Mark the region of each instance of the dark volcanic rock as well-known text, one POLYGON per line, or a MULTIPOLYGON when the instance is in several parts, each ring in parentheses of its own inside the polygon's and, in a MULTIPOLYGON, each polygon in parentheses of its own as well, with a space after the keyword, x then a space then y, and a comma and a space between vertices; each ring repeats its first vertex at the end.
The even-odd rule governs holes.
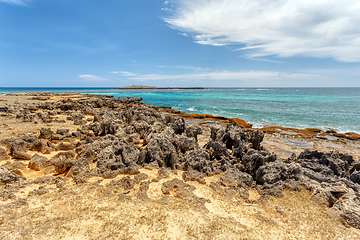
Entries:
POLYGON ((177 166, 178 162, 178 158, 175 146, 171 143, 172 142, 163 135, 157 134, 153 136, 146 147, 147 155, 146 160, 147 162, 151 162, 155 161, 158 163, 159 167, 169 167, 173 169, 177 166))
POLYGON ((66 158, 74 158, 76 154, 75 153, 73 150, 68 150, 70 151, 66 151, 60 152, 54 156, 53 155, 52 159, 56 159, 61 158, 61 159, 66 158))
POLYGON ((256 179, 258 184, 265 184, 263 183, 272 184, 281 180, 291 179, 298 180, 301 175, 302 171, 302 169, 300 165, 296 163, 291 163, 289 164, 284 162, 280 160, 278 160, 274 162, 271 162, 259 168, 257 172, 256 173, 256 179))
POLYGON ((243 162, 245 172, 249 173, 251 175, 255 175, 256 172, 258 168, 264 164, 264 158, 262 154, 256 150, 250 149, 242 159, 242 164, 243 162))
POLYGON ((90 129, 93 130, 94 134, 98 136, 107 136, 105 135, 110 134, 114 135, 120 127, 120 125, 119 125, 113 121, 109 120, 104 120, 106 121, 102 121, 99 123, 95 123, 91 125, 90 124, 90 129))
POLYGON ((184 160, 185 169, 189 169, 190 168, 197 171, 210 175, 214 172, 214 167, 211 161, 210 160, 210 154, 208 150, 203 149, 199 149, 199 150, 188 151, 185 155, 184 160))
POLYGON ((226 147, 225 143, 218 141, 213 141, 211 138, 208 143, 205 146, 205 148, 209 150, 210 152, 211 159, 218 159, 216 160, 225 159, 230 159, 230 155, 227 148, 226 147))
POLYGON ((297 161, 301 163, 303 167, 308 168, 316 172, 321 172, 325 175, 334 175, 342 177, 347 177, 349 174, 350 166, 354 161, 352 156, 338 153, 339 152, 324 153, 317 151, 311 151, 307 149, 301 153, 297 159, 297 161))
POLYGON ((12 154, 13 157, 19 159, 27 160, 31 160, 32 157, 31 154, 21 151, 15 150, 12 154))
POLYGON ((321 186, 315 189, 309 199, 324 205, 328 207, 332 207, 337 200, 344 195, 349 192, 349 191, 344 183, 333 183, 332 184, 326 183, 322 183, 321 186))
POLYGON ((45 154, 49 154, 52 150, 54 150, 53 148, 48 145, 45 141, 46 140, 41 139, 39 140, 38 140, 32 144, 31 145, 29 149, 29 150, 33 151, 37 151, 45 154))
POLYGON ((176 134, 181 134, 185 132, 185 120, 182 118, 180 118, 176 120, 171 124, 171 126, 174 130, 176 134))
MULTIPOLYGON (((0 148, 0 160, 8 159, 7 150, 13 158, 30 159, 29 168, 39 170, 49 166, 55 169, 47 171, 56 174, 65 173, 77 183, 85 183, 90 176, 100 176, 106 178, 114 178, 120 174, 129 174, 136 175, 133 180, 129 176, 112 182, 110 188, 119 188, 127 191, 120 195, 119 199, 127 199, 128 190, 134 191, 135 184, 141 184, 139 191, 131 194, 144 203, 152 201, 147 194, 150 182, 143 181, 149 177, 140 173, 139 168, 159 169, 159 176, 151 181, 158 181, 169 176, 170 168, 185 170, 182 176, 185 181, 196 181, 206 184, 204 177, 224 172, 219 182, 210 184, 215 197, 219 195, 228 200, 238 197, 248 199, 249 195, 248 187, 255 187, 262 195, 258 201, 269 199, 269 195, 282 196, 283 189, 288 188, 298 192, 302 185, 312 192, 310 199, 332 208, 345 224, 359 228, 360 163, 355 161, 352 156, 335 152, 326 153, 306 150, 298 156, 294 155, 286 160, 278 159, 275 155, 268 152, 260 145, 264 138, 264 132, 256 129, 243 129, 235 124, 224 127, 211 127, 210 139, 204 148, 200 148, 197 141, 198 135, 202 133, 202 128, 196 124, 189 125, 184 119, 172 114, 162 116, 157 108, 141 103, 141 98, 94 97, 90 99, 64 99, 58 102, 16 103, 0 109, 23 121, 37 123, 61 121, 56 115, 61 114, 66 115, 68 120, 80 125, 78 131, 70 133, 69 128, 59 128, 54 132, 49 128, 41 128, 39 137, 33 134, 22 134, 15 138, 4 139, 0 142, 6 149, 0 148), (26 151, 35 151, 47 154, 55 150, 62 151, 50 160, 36 154, 32 157, 26 151), (90 170, 90 164, 96 163, 97 167, 90 170), (86 115, 93 116, 86 119, 86 115)), ((55 183, 57 178, 49 176, 32 180, 27 180, 11 171, 21 174, 22 163, 16 160, 14 164, 9 162, 0 167, 0 185, 6 185, 4 190, 15 191, 29 182, 55 183)), ((193 193, 194 187, 178 179, 165 182, 162 186, 163 193, 187 200, 196 208, 206 211, 205 205, 206 199, 199 198, 193 193)), ((65 180, 58 180, 59 187, 64 187, 65 180)), ((48 190, 39 189, 33 193, 40 194, 48 190)), ((1 191, 4 196, 12 196, 9 192, 1 191)))
POLYGON ((117 139, 119 140, 112 141, 109 146, 104 149, 100 152, 98 156, 97 167, 100 168, 107 168, 112 170, 116 170, 127 167, 137 165, 139 161, 141 161, 142 152, 139 147, 132 143, 128 143, 123 140, 117 139))
POLYGON ((66 175, 66 177, 74 177, 78 175, 89 175, 90 171, 90 166, 87 160, 85 159, 77 159, 75 163, 71 167, 69 171, 66 175))
POLYGON ((352 173, 350 177, 351 181, 353 181, 355 183, 360 184, 360 171, 356 171, 352 173))
POLYGON ((74 166, 77 161, 76 159, 70 158, 62 158, 58 159, 53 159, 53 160, 55 167, 55 171, 58 173, 63 173, 69 170, 70 170, 71 167, 74 166))
POLYGON ((35 171, 40 171, 40 170, 49 166, 52 165, 52 162, 45 157, 41 156, 37 154, 35 154, 31 159, 28 165, 29 168, 32 169, 37 170, 35 171))
POLYGON ((122 178, 121 179, 116 181, 114 180, 111 181, 107 186, 114 189, 121 189, 126 190, 133 189, 136 183, 136 181, 135 181, 128 176, 122 178))
POLYGON ((193 124, 194 125, 186 126, 185 132, 186 136, 190 138, 194 138, 197 142, 197 136, 203 133, 201 128, 197 125, 193 124))
POLYGON ((41 128, 40 131, 39 139, 41 138, 46 139, 50 139, 53 134, 53 131, 49 128, 41 128))
POLYGON ((182 178, 186 181, 196 181, 203 184, 206 184, 206 182, 204 178, 204 174, 201 173, 190 168, 187 171, 183 172, 182 178))
POLYGON ((9 190, 5 189, 1 189, 3 190, 0 190, 0 199, 5 200, 12 199, 16 199, 16 195, 9 190))
POLYGON ((14 151, 22 151, 22 152, 26 151, 27 148, 29 144, 27 143, 23 140, 19 138, 9 138, 1 140, 1 144, 6 146, 10 151, 11 155, 14 151))
POLYGON ((62 142, 58 144, 56 148, 58 152, 59 151, 65 151, 72 150, 76 148, 76 144, 74 143, 64 143, 62 142))
POLYGON ((253 182, 253 177, 250 175, 246 173, 242 172, 237 169, 230 169, 225 172, 225 175, 220 178, 220 183, 224 186, 233 188, 244 187, 251 187, 253 182))
POLYGON ((334 214, 335 216, 339 217, 345 226, 352 227, 359 229, 360 229, 360 194, 358 193, 349 193, 345 195, 342 198, 335 202, 334 206, 331 208, 330 212, 334 214))
POLYGON ((260 130, 254 130, 256 131, 252 131, 250 136, 250 140, 249 140, 252 144, 252 148, 254 148, 256 150, 260 150, 260 144, 263 140, 264 136, 264 132, 260 130))
POLYGON ((6 160, 10 158, 5 149, 1 147, 0 148, 0 160, 6 160))
POLYGON ((24 177, 18 175, 12 172, 7 169, 2 167, 1 169, 0 167, 0 183, 1 185, 16 182, 22 180, 24 180, 24 177))
POLYGON ((190 138, 188 137, 184 134, 180 135, 176 135, 173 142, 175 146, 181 153, 185 153, 188 151, 197 149, 198 147, 197 140, 196 142, 195 138, 190 138))

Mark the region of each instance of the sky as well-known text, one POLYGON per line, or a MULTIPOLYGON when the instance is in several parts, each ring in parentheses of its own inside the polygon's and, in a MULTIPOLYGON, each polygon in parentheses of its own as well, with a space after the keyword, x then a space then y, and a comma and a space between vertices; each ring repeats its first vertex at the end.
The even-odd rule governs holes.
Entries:
POLYGON ((163 87, 360 87, 360 1, 350 0, 173 0, 166 1, 162 0, 0 0, 0 87, 119 87, 133 85, 145 85, 163 87))

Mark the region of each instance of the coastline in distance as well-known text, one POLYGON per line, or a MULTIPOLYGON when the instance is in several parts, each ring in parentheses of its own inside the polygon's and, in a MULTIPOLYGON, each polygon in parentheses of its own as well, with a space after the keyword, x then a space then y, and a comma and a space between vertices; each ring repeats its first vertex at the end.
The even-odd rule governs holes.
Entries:
POLYGON ((207 89, 203 87, 157 87, 153 86, 137 85, 131 85, 133 86, 120 87, 115 89, 120 89, 124 90, 129 89, 207 89))

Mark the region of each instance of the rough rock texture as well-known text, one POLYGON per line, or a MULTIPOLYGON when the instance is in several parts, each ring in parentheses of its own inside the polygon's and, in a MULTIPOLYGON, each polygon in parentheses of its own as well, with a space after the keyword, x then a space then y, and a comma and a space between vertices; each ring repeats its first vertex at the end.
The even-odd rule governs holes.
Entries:
POLYGON ((16 199, 16 195, 9 190, 7 189, 3 189, 1 190, 0 191, 0 199, 5 200, 12 199, 16 199))
POLYGON ((1 147, 0 148, 0 160, 6 160, 10 158, 5 149, 1 147))
POLYGON ((50 139, 53 134, 53 131, 49 128, 41 128, 40 132, 39 139, 43 138, 44 139, 50 139))
POLYGON ((231 169, 227 171, 226 171, 224 177, 223 175, 220 179, 221 184, 224 186, 233 188, 244 187, 251 187, 253 182, 253 177, 250 175, 246 173, 242 172, 237 169, 231 169))
POLYGON ((22 180, 24 180, 24 177, 18 175, 12 172, 5 168, 1 167, 0 170, 0 185, 2 185, 15 182, 22 180))
POLYGON ((347 226, 352 227, 360 229, 360 194, 358 193, 348 193, 338 200, 331 209, 331 213, 335 214, 334 215, 339 217, 346 227, 347 226))
POLYGON ((49 160, 45 157, 41 156, 37 154, 35 154, 31 159, 28 165, 29 168, 32 169, 37 170, 35 171, 40 171, 40 170, 49 166, 52 165, 52 161, 49 160))
POLYGON ((166 137, 161 135, 156 135, 158 136, 153 136, 146 147, 147 155, 148 162, 152 162, 155 161, 158 163, 159 167, 169 167, 173 169, 176 167, 178 159, 175 146, 166 137))
POLYGON ((32 157, 31 154, 21 151, 16 150, 14 151, 13 151, 12 155, 14 158, 26 160, 31 160, 32 157))
MULTIPOLYGON (((21 134, 16 137, 3 139, 0 143, 4 148, 0 148, 0 160, 9 159, 9 155, 18 160, 7 163, 0 167, 0 185, 6 185, 6 189, 0 190, 0 197, 7 199, 14 197, 13 192, 21 187, 25 179, 19 175, 23 167, 20 162, 29 159, 28 167, 37 171, 53 167, 48 172, 65 175, 72 178, 77 184, 85 183, 91 175, 110 179, 122 174, 136 175, 133 179, 127 176, 116 181, 111 181, 108 188, 126 191, 118 196, 120 201, 131 199, 126 192, 136 190, 135 184, 140 184, 139 190, 135 195, 138 200, 144 202, 152 201, 146 193, 149 187, 148 176, 140 173, 139 168, 159 169, 159 176, 151 181, 156 182, 169 176, 170 169, 184 170, 182 178, 164 182, 161 187, 164 194, 187 200, 196 208, 202 211, 207 211, 204 203, 208 200, 197 197, 193 192, 195 188, 182 180, 207 184, 203 177, 218 174, 223 174, 218 182, 210 183, 214 197, 220 196, 231 201, 237 197, 249 199, 249 188, 256 188, 261 195, 258 201, 266 201, 270 195, 281 197, 285 187, 298 192, 302 186, 313 192, 310 199, 326 206, 348 226, 359 228, 360 204, 359 200, 360 186, 360 163, 354 161, 352 156, 335 152, 326 153, 306 150, 298 156, 294 155, 287 159, 281 159, 266 150, 261 146, 264 136, 263 130, 244 129, 234 124, 223 127, 210 127, 210 138, 203 148, 199 148, 198 137, 202 132, 202 127, 195 124, 189 124, 182 118, 168 114, 163 117, 155 107, 140 103, 141 98, 122 98, 102 97, 90 99, 65 99, 55 102, 42 102, 31 104, 16 102, 0 110, 26 123, 47 123, 60 121, 56 115, 61 114, 66 116, 66 121, 72 121, 79 128, 72 133, 68 128, 41 128, 38 135, 30 133, 21 134), (56 151, 60 151, 50 160, 37 154, 32 156, 28 151, 46 154, 56 151), (92 163, 96 163, 96 168, 90 169, 92 163)), ((64 179, 52 176, 31 179, 31 183, 44 184, 52 183, 61 189, 65 183, 64 179)), ((33 190, 29 197, 47 193, 47 188, 33 190)), ((19 199, 8 206, 21 206, 27 204, 26 199, 19 199)), ((263 218, 261 214, 256 214, 260 220, 271 222, 263 218)))

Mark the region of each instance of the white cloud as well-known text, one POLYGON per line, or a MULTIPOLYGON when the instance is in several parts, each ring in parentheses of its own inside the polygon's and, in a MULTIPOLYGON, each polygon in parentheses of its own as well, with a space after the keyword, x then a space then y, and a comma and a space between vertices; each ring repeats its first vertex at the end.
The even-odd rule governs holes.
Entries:
POLYGON ((304 56, 327 58, 332 58, 346 62, 360 62, 360 4, 358 0, 274 0, 270 1, 266 0, 173 0, 173 10, 168 12, 172 15, 164 20, 173 28, 191 35, 196 43, 217 46, 236 44, 242 45, 241 50, 250 57, 277 56, 281 57, 304 56))
POLYGON ((30 1, 28 0, 0 0, 0 2, 2 2, 15 5, 26 5, 26 2, 30 1))
POLYGON ((115 74, 116 74, 129 77, 134 76, 136 76, 136 74, 131 72, 123 71, 115 71, 110 73, 115 74))
POLYGON ((172 75, 168 74, 138 74, 132 73, 132 76, 126 75, 128 80, 134 80, 142 81, 153 80, 162 80, 181 81, 204 80, 215 80, 219 81, 224 80, 252 81, 275 80, 284 80, 289 79, 306 80, 310 79, 319 78, 319 76, 314 74, 296 73, 285 73, 273 71, 217 71, 208 72, 187 74, 176 74, 172 75))
POLYGON ((83 74, 84 75, 79 75, 78 78, 82 79, 84 81, 105 81, 109 80, 107 78, 95 75, 83 74))
POLYGON ((160 65, 157 67, 162 68, 170 68, 177 69, 192 70, 196 71, 203 70, 201 71, 206 70, 207 70, 209 69, 199 67, 187 66, 166 66, 160 65))

